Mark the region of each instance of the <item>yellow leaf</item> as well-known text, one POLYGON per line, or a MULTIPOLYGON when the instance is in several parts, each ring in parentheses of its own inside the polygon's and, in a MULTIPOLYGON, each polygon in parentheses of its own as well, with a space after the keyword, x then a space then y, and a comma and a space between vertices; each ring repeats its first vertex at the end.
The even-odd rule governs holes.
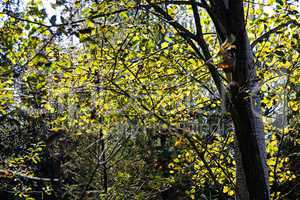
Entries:
POLYGON ((166 42, 165 42, 161 44, 161 46, 163 49, 168 47, 170 45, 166 42))
POLYGON ((191 194, 190 196, 192 200, 193 199, 194 200, 195 198, 195 194, 191 194))
POLYGON ((66 129, 62 128, 55 127, 48 130, 54 133, 58 133, 65 132, 65 130, 66 129))
POLYGON ((44 103, 44 108, 49 111, 52 112, 56 111, 55 110, 51 105, 52 104, 47 103, 45 105, 44 103))
POLYGON ((268 159, 270 160, 267 160, 267 165, 270 166, 274 166, 276 162, 274 161, 276 160, 271 159, 273 160, 268 159))
POLYGON ((177 147, 183 144, 182 138, 178 137, 177 139, 176 137, 176 141, 174 146, 177 147))
POLYGON ((231 189, 227 186, 224 186, 223 188, 223 192, 226 193, 231 189))
POLYGON ((235 192, 232 190, 231 189, 228 193, 229 196, 234 196, 235 192))

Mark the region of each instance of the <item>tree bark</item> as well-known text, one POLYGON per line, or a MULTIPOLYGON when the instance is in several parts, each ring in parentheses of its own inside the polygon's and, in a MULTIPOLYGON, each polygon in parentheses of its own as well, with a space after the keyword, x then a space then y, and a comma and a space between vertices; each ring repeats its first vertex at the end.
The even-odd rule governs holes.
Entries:
POLYGON ((242 199, 264 199, 269 199, 269 188, 268 184, 266 160, 265 145, 263 127, 262 121, 260 117, 260 109, 259 100, 254 90, 256 90, 257 84, 253 60, 249 42, 245 33, 242 37, 238 45, 243 48, 238 48, 237 55, 237 63, 235 71, 233 73, 233 80, 238 84, 230 87, 231 104, 231 109, 230 109, 235 129, 237 148, 237 182, 238 189, 242 199), (245 191, 246 186, 249 194, 249 198, 245 191), (240 79, 245 73, 245 79, 240 79))
POLYGON ((103 135, 103 131, 101 129, 100 136, 100 147, 102 155, 101 159, 102 165, 102 173, 103 173, 102 175, 103 177, 102 176, 103 188, 106 195, 108 191, 108 178, 106 162, 105 143, 103 135))
POLYGON ((243 2, 239 0, 214 0, 211 7, 217 18, 221 23, 222 28, 220 29, 225 31, 219 34, 228 36, 235 35, 235 40, 234 44, 236 47, 235 51, 236 63, 232 70, 232 81, 229 85, 230 106, 229 110, 231 114, 235 130, 236 145, 237 180, 237 195, 238 199, 247 200, 265 200, 270 199, 266 161, 265 144, 263 128, 263 124, 260 115, 260 101, 257 95, 258 81, 256 75, 256 69, 253 60, 251 45, 248 39, 244 17, 243 2))

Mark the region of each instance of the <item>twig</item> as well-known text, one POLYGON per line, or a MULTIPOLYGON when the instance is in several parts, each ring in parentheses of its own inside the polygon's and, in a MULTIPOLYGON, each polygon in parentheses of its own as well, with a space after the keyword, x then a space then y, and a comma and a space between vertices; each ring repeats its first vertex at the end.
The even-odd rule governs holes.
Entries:
POLYGON ((296 20, 293 20, 289 21, 285 23, 281 24, 276 27, 275 27, 272 29, 271 29, 263 34, 258 38, 254 41, 252 42, 251 47, 253 48, 259 43, 265 40, 266 39, 272 34, 277 32, 281 29, 291 24, 293 24, 299 26, 300 26, 300 25, 296 20))
POLYGON ((51 181, 57 182, 60 180, 55 178, 54 179, 48 178, 35 177, 26 175, 21 173, 10 170, 6 169, 8 170, 0 170, 0 177, 6 177, 10 178, 14 177, 18 177, 31 180, 36 181, 40 181, 53 182, 51 181))

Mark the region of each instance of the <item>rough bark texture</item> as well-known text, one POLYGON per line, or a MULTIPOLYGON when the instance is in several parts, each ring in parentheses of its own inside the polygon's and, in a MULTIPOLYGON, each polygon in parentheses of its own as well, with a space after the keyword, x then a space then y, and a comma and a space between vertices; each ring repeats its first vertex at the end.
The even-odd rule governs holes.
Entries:
POLYGON ((259 100, 256 94, 256 89, 258 86, 255 67, 253 63, 252 51, 245 27, 243 4, 241 0, 216 0, 211 2, 211 6, 217 18, 221 23, 221 27, 220 30, 223 30, 222 35, 235 35, 235 40, 234 44, 236 47, 236 64, 232 70, 232 77, 233 81, 229 86, 231 101, 230 113, 231 113, 235 129, 236 139, 237 180, 238 198, 244 200, 265 200, 269 199, 269 190, 267 174, 266 159, 264 135, 262 121, 260 117, 260 109, 259 100))
MULTIPOLYGON (((229 85, 229 92, 230 104, 229 108, 235 129, 236 146, 235 155, 237 166, 237 198, 243 200, 269 200, 269 196, 268 175, 266 163, 265 142, 264 138, 263 125, 260 115, 260 105, 257 93, 258 84, 256 74, 256 69, 253 60, 252 51, 246 30, 246 23, 244 19, 243 1, 239 0, 209 0, 209 4, 203 1, 203 5, 206 9, 215 25, 221 43, 232 35, 235 39, 234 44, 236 47, 234 54, 236 59, 235 66, 231 69, 232 73, 232 81, 229 85)), ((217 86, 222 89, 219 85, 219 81, 214 78, 217 86)))
POLYGON ((242 176, 237 179, 238 190, 240 191, 241 199, 248 199, 248 195, 244 188, 244 178, 245 180, 250 199, 269 199, 269 189, 268 185, 264 137, 262 121, 259 115, 260 112, 259 101, 255 93, 247 92, 250 91, 256 90, 257 85, 256 81, 255 68, 253 64, 253 60, 251 55, 249 42, 245 33, 242 40, 240 40, 238 45, 243 48, 237 50, 237 63, 236 70, 233 75, 233 80, 237 82, 236 88, 231 88, 231 101, 232 105, 231 109, 231 113, 234 124, 237 142, 238 152, 237 158, 238 170, 237 175, 242 176), (244 79, 240 78, 245 75, 244 79))

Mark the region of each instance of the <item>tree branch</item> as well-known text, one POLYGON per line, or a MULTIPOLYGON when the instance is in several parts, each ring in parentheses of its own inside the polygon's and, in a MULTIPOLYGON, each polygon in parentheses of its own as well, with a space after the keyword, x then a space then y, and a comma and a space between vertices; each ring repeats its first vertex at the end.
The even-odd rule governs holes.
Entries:
POLYGON ((253 48, 259 43, 265 40, 266 39, 272 34, 277 32, 281 29, 291 24, 293 24, 299 26, 300 26, 300 25, 296 20, 292 20, 290 21, 289 21, 285 23, 278 25, 278 26, 271 29, 263 34, 254 41, 252 42, 251 47, 253 48))
MULTIPOLYGON (((183 1, 185 0, 181 1, 182 0, 175 1, 171 1, 165 0, 167 1, 155 2, 155 4, 165 4, 180 5, 191 5, 192 3, 188 1, 183 1)), ((202 1, 201 3, 199 2, 195 2, 195 5, 201 7, 203 7, 202 1)))
POLYGON ((59 180, 59 179, 43 178, 38 177, 28 176, 24 174, 10 170, 0 170, 0 177, 6 177, 10 178, 15 176, 18 177, 30 180, 37 181, 41 181, 52 182, 50 181, 58 182, 59 180))
MULTIPOLYGON (((182 37, 187 40, 187 41, 195 51, 198 56, 205 61, 207 61, 211 58, 208 47, 203 38, 202 30, 201 27, 200 18, 196 4, 192 3, 196 1, 191 0, 190 2, 193 6, 194 16, 196 13, 195 20, 197 28, 197 35, 195 35, 186 29, 172 18, 172 17, 156 4, 151 2, 150 0, 147 0, 148 4, 158 13, 165 19, 166 19, 168 23, 178 30, 182 37), (202 49, 204 56, 201 53, 192 40, 196 41, 202 49)), ((214 65, 208 62, 207 63, 207 65, 210 72, 220 94, 221 95, 223 90, 223 86, 222 81, 218 72, 214 65)))
POLYGON ((201 38, 202 33, 201 24, 200 17, 197 5, 195 4, 198 3, 194 1, 196 0, 190 0, 191 5, 192 3, 192 8, 194 17, 195 23, 197 34, 196 34, 198 38, 200 36, 201 38))
POLYGON ((195 35, 188 30, 176 21, 165 11, 155 3, 151 3, 151 2, 152 1, 148 0, 147 1, 150 7, 152 7, 158 14, 162 15, 163 18, 171 25, 176 29, 184 34, 190 38, 196 41, 197 41, 197 39, 196 35, 195 35))
POLYGON ((117 14, 128 11, 132 9, 134 9, 138 7, 137 5, 136 7, 126 8, 120 9, 112 12, 106 13, 101 13, 93 15, 90 16, 85 18, 79 19, 78 20, 64 23, 48 25, 43 23, 38 22, 26 19, 19 17, 11 11, 9 10, 4 10, 7 12, 0 12, 2 14, 4 14, 16 19, 20 21, 29 22, 27 23, 35 24, 40 26, 49 28, 54 27, 59 27, 63 26, 72 25, 83 22, 89 19, 94 19, 103 17, 107 17, 112 15, 117 14))

